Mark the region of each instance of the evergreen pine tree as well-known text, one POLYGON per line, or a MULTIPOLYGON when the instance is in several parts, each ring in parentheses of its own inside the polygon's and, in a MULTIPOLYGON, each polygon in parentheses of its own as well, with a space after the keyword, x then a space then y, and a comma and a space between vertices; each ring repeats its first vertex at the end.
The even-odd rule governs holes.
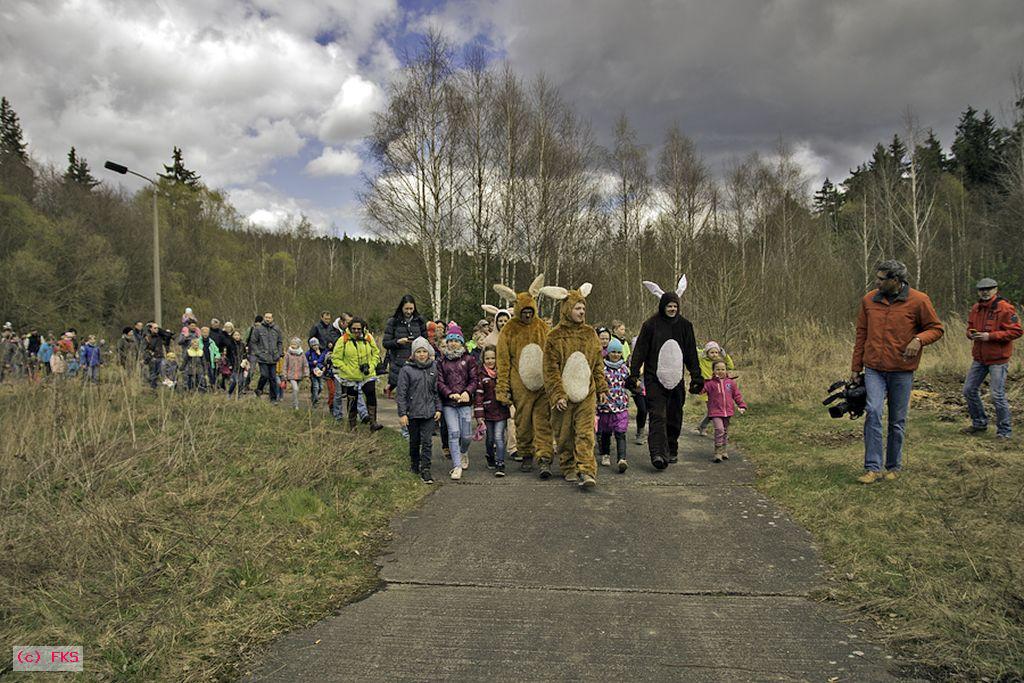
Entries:
POLYGON ((200 176, 192 170, 186 168, 183 162, 183 157, 182 150, 174 145, 172 155, 172 165, 164 165, 165 173, 158 174, 160 178, 170 181, 174 183, 183 185, 191 189, 197 189, 200 185, 200 176))
POLYGON ((932 178, 936 178, 944 171, 949 170, 949 162, 941 146, 940 142, 932 129, 928 129, 928 134, 924 142, 919 146, 915 152, 917 161, 923 173, 932 178))
POLYGON ((78 157, 74 146, 72 146, 68 155, 68 166, 64 175, 65 182, 79 185, 89 190, 99 184, 98 180, 92 176, 86 160, 83 158, 78 157))
POLYGON ((839 213, 843 203, 844 198, 827 176, 820 190, 815 193, 813 200, 813 209, 816 215, 825 217, 831 227, 834 229, 838 221, 839 213))
POLYGON ((17 116, 6 97, 2 97, 0 101, 0 152, 5 159, 14 158, 27 163, 28 157, 21 127, 17 116))
POLYGON ((996 183, 999 169, 999 149, 1001 145, 1002 133, 997 127, 993 116, 986 110, 980 120, 974 107, 968 107, 961 116, 951 148, 954 156, 956 173, 962 177, 965 185, 976 189, 991 188, 996 183))
POLYGON ((18 116, 5 96, 0 101, 0 184, 8 190, 29 200, 35 195, 35 175, 29 163, 29 158, 18 116))

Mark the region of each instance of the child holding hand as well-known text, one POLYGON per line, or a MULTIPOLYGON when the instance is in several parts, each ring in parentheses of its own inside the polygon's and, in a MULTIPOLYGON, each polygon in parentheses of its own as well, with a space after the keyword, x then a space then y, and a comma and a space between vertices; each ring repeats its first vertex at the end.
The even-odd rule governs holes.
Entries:
POLYGON ((740 393, 736 380, 728 376, 727 364, 725 360, 717 360, 712 363, 712 377, 704 381, 704 386, 701 392, 707 396, 707 415, 714 427, 715 448, 712 461, 718 463, 728 459, 727 447, 728 441, 728 432, 730 420, 734 413, 734 403, 740 415, 745 414, 747 407, 740 393))

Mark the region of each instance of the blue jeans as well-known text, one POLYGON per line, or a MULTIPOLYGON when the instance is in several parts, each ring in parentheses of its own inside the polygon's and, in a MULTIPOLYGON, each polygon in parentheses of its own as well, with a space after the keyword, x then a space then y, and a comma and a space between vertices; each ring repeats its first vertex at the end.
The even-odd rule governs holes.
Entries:
POLYGON ((966 378, 962 392, 967 401, 968 410, 974 427, 979 428, 988 428, 988 418, 980 394, 980 387, 987 374, 989 381, 989 393, 995 407, 996 417, 997 435, 1010 437, 1012 431, 1010 408, 1005 392, 1005 386, 1008 370, 1008 363, 987 365, 977 361, 973 361, 966 378))
POLYGON ((506 434, 507 420, 485 420, 486 432, 486 450, 488 458, 492 459, 496 465, 504 465, 506 453, 506 434))
POLYGON ((461 467, 461 455, 468 452, 473 433, 472 415, 473 409, 472 405, 458 406, 450 406, 444 405, 442 409, 448 429, 448 440, 450 452, 454 467, 461 467))
POLYGON ((882 419, 883 408, 888 404, 888 421, 887 438, 885 446, 885 470, 901 470, 905 426, 913 380, 913 372, 884 372, 865 367, 865 384, 867 395, 864 430, 865 452, 864 465, 866 470, 878 472, 882 469, 883 458, 882 419))
POLYGON ((311 373, 309 377, 310 381, 311 398, 311 402, 313 406, 317 405, 322 391, 324 379, 323 377, 318 377, 314 374, 311 373))

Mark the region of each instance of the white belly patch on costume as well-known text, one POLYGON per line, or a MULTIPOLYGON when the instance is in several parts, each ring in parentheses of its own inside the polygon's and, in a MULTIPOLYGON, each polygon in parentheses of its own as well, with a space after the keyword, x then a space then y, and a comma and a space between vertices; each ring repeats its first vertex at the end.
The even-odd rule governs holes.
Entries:
POLYGON ((658 358, 658 367, 656 375, 660 383, 667 389, 673 389, 683 380, 683 358, 681 348, 676 340, 668 340, 661 347, 658 358))
POLYGON ((543 388, 544 384, 543 371, 543 350, 537 343, 530 343, 521 350, 519 357, 518 368, 519 375, 525 387, 531 391, 537 391, 543 388))
POLYGON ((591 376, 591 371, 585 355, 579 351, 575 351, 568 358, 562 371, 562 384, 569 401, 575 403, 581 403, 590 392, 591 376))

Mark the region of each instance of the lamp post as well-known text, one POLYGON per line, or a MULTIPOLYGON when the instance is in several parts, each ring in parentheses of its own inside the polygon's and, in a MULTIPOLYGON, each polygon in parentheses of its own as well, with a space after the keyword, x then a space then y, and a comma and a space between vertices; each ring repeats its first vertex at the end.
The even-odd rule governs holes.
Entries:
POLYGON ((125 166, 108 160, 104 165, 106 169, 123 175, 129 173, 147 181, 154 186, 153 199, 153 261, 154 283, 153 291, 154 303, 154 320, 158 326, 162 326, 161 286, 160 273, 159 231, 158 216, 158 202, 159 186, 157 182, 146 176, 131 170, 125 166))

